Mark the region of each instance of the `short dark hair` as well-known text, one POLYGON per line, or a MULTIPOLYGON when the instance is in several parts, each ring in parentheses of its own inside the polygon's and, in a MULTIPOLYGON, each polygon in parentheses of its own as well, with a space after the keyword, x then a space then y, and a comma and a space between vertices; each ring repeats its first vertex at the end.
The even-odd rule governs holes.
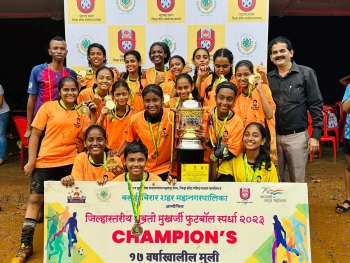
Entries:
POLYGON ((50 42, 53 41, 65 41, 62 37, 58 36, 53 37, 50 41, 50 42))
POLYGON ((147 147, 141 142, 139 141, 135 141, 130 143, 126 146, 124 153, 124 158, 126 161, 128 154, 137 153, 143 153, 147 161, 148 157, 148 151, 147 147))
POLYGON ((167 64, 170 58, 171 54, 170 50, 168 45, 162 42, 155 42, 150 46, 149 53, 149 58, 151 55, 151 50, 154 46, 158 46, 162 47, 163 50, 166 55, 166 57, 164 59, 164 64, 167 64))
POLYGON ((234 98, 236 98, 238 90, 237 86, 234 84, 228 81, 224 81, 224 82, 219 83, 216 88, 216 96, 220 90, 224 88, 227 88, 232 90, 233 92, 234 90, 234 98))
POLYGON ((107 62, 106 55, 106 51, 105 49, 101 44, 97 43, 94 43, 90 44, 87 51, 87 56, 88 64, 91 68, 92 65, 89 59, 88 60, 90 52, 93 47, 97 48, 101 50, 104 56, 105 57, 103 61, 103 65, 105 65, 107 62))
POLYGON ((288 38, 280 36, 278 37, 277 37, 270 41, 268 47, 269 53, 271 56, 272 52, 272 46, 278 43, 285 43, 287 47, 287 48, 290 52, 293 48, 292 47, 291 41, 288 38))
POLYGON ((58 83, 58 90, 60 91, 63 87, 66 82, 73 82, 75 85, 77 89, 79 86, 79 85, 77 81, 74 77, 70 76, 66 76, 62 78, 61 78, 58 83))

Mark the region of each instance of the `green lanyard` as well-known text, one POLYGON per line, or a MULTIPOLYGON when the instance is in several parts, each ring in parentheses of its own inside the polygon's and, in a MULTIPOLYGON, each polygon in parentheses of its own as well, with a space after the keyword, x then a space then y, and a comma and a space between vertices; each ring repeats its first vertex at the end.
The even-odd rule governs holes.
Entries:
POLYGON ((133 104, 136 90, 137 84, 137 83, 139 80, 139 76, 137 76, 136 83, 135 82, 135 87, 133 88, 131 88, 130 81, 130 79, 128 75, 127 82, 127 83, 131 91, 130 97, 131 99, 131 104, 133 104))
MULTIPOLYGON (((247 168, 247 164, 248 166, 247 162, 246 153, 244 156, 244 166, 245 174, 246 182, 249 182, 248 177, 247 168)), ((252 176, 252 180, 250 182, 255 182, 256 170, 258 169, 254 169, 254 172, 252 176)))
POLYGON ((88 159, 91 164, 99 165, 103 165, 104 167, 104 169, 107 173, 109 170, 106 163, 106 154, 104 151, 103 164, 95 164, 95 163, 90 155, 89 154, 89 158, 88 159))
POLYGON ((133 186, 132 188, 132 183, 129 177, 129 173, 126 174, 126 178, 127 180, 129 193, 131 198, 132 206, 135 222, 137 224, 139 223, 139 219, 141 208, 141 206, 143 198, 144 186, 146 179, 146 173, 143 173, 143 175, 142 179, 140 183, 140 187, 139 194, 137 202, 136 201, 133 186))
MULTIPOLYGON (((154 66, 154 76, 156 80, 157 72, 155 68, 154 66)), ((166 73, 167 69, 166 71, 166 66, 164 66, 164 78, 166 73)), ((165 81, 164 82, 159 85, 159 86, 163 88, 165 81)))
MULTIPOLYGON (((74 105, 74 109, 78 115, 79 117, 80 113, 78 110, 82 105, 82 103, 81 103, 77 106, 78 105, 74 105)), ((60 99, 59 102, 60 106, 64 108, 66 110, 68 110, 64 103, 62 99, 60 99)))
MULTIPOLYGON (((216 138, 216 144, 217 148, 218 146, 221 142, 221 137, 228 118, 230 114, 230 110, 227 116, 225 118, 220 128, 219 133, 217 133, 218 127, 217 128, 218 123, 217 108, 215 108, 214 111, 214 123, 213 128, 216 138)), ((213 140, 211 134, 211 132, 209 132, 210 140, 212 145, 214 146, 213 140)))
POLYGON ((152 123, 148 121, 148 126, 150 133, 153 145, 154 145, 155 149, 156 161, 156 165, 158 162, 158 149, 160 140, 161 126, 162 122, 160 121, 158 124, 157 132, 157 136, 156 140, 155 138, 151 124, 152 123))
POLYGON ((174 107, 176 110, 178 106, 180 101, 180 97, 177 97, 174 107))

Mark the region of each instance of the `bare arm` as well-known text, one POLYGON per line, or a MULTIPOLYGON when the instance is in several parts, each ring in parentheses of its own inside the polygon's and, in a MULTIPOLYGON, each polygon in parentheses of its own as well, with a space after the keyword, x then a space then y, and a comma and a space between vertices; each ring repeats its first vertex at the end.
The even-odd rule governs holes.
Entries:
POLYGON ((350 98, 346 100, 342 105, 344 111, 348 112, 350 108, 350 98))
POLYGON ((32 132, 29 142, 28 153, 28 162, 25 166, 24 168, 25 174, 29 177, 31 176, 35 168, 36 163, 37 153, 39 143, 39 139, 43 131, 33 127, 31 132, 32 132))
POLYGON ((350 77, 350 75, 343 77, 339 79, 340 84, 341 84, 346 87, 347 86, 347 82, 349 82, 349 80, 348 80, 350 77))
POLYGON ((3 102, 4 94, 0 94, 0 108, 2 106, 3 102))
POLYGON ((262 90, 262 85, 263 81, 261 79, 257 81, 260 83, 257 83, 257 91, 261 100, 263 111, 265 116, 268 120, 273 118, 273 110, 271 106, 267 100, 262 90))
POLYGON ((124 151, 126 147, 128 144, 128 143, 129 142, 125 141, 118 151, 117 156, 119 157, 124 154, 124 151))
POLYGON ((24 136, 28 141, 31 134, 31 124, 33 120, 34 110, 35 105, 37 97, 37 95, 33 94, 29 94, 27 105, 27 122, 26 131, 24 136))

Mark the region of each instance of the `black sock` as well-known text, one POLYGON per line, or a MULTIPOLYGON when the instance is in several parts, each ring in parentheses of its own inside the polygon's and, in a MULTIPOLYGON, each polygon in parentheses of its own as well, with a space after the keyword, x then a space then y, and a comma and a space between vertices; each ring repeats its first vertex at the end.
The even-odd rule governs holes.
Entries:
POLYGON ((26 246, 33 246, 33 241, 34 233, 37 221, 36 219, 29 218, 25 218, 24 222, 23 223, 21 239, 21 244, 23 244, 26 246))

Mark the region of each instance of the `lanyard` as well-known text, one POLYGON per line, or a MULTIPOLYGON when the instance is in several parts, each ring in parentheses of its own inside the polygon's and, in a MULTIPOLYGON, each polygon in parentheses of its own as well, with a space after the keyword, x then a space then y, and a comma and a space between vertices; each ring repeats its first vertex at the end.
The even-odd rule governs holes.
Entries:
POLYGON ((180 97, 177 97, 174 107, 176 110, 178 106, 180 101, 180 97))
POLYGON ((158 162, 158 149, 160 140, 160 136, 161 130, 160 132, 162 121, 158 122, 157 134, 157 138, 155 140, 155 138, 151 124, 152 123, 148 121, 148 126, 150 133, 153 145, 154 145, 155 149, 156 161, 156 165, 158 162))
MULTIPOLYGON (((248 163, 247 165, 247 161, 246 154, 244 154, 244 166, 245 174, 246 182, 249 182, 248 178, 247 167, 248 163)), ((252 176, 252 180, 250 182, 255 182, 256 170, 258 169, 254 169, 254 172, 252 176)))
MULTIPOLYGON (((216 140, 216 146, 217 148, 220 143, 221 145, 221 137, 228 118, 230 114, 230 111, 223 121, 221 126, 219 132, 217 132, 218 128, 217 126, 218 124, 218 118, 216 109, 215 107, 214 112, 213 129, 215 134, 216 140)), ((211 143, 214 147, 214 145, 211 133, 209 128, 209 134, 211 143)))
MULTIPOLYGON (((80 107, 81 109, 82 103, 81 103, 77 106, 78 105, 74 105, 74 109, 78 115, 78 116, 81 115, 79 111, 78 110, 80 107)), ((59 101, 60 106, 64 108, 66 110, 68 110, 64 103, 64 102, 61 98, 59 101)))
POLYGON ((128 75, 127 82, 127 83, 131 91, 131 96, 130 94, 131 100, 131 104, 133 104, 136 90, 137 86, 137 82, 139 81, 139 76, 137 76, 136 82, 134 87, 132 88, 130 84, 130 79, 128 75))
POLYGON ((136 223, 140 222, 139 221, 139 217, 141 209, 141 206, 143 198, 144 186, 146 178, 146 173, 143 173, 143 175, 142 179, 140 183, 140 187, 139 194, 137 202, 136 201, 133 186, 132 188, 132 183, 129 177, 129 173, 127 173, 126 178, 127 180, 129 193, 131 198, 132 206, 135 222, 136 223))
MULTIPOLYGON (((157 72, 155 68, 154 66, 154 76, 156 80, 157 72)), ((165 80, 164 82, 159 85, 159 86, 163 88, 165 80)), ((164 76, 165 78, 166 69, 165 65, 164 68, 164 76)))
POLYGON ((90 155, 89 154, 89 158, 88 159, 91 164, 99 165, 103 165, 104 166, 104 170, 107 172, 109 171, 106 162, 107 164, 106 159, 106 154, 104 151, 103 164, 95 164, 95 163, 90 155))

